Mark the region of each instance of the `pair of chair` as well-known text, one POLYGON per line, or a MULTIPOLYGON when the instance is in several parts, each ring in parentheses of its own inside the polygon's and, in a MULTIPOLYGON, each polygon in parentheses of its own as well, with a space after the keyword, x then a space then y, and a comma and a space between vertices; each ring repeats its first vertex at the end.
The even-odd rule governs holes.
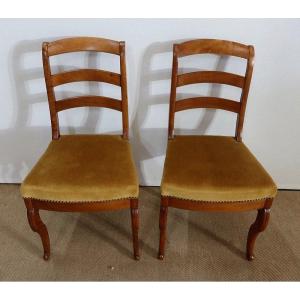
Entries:
MULTIPOLYGON (((44 259, 48 261, 50 254, 50 243, 47 228, 40 218, 39 210, 46 210, 68 212, 130 209, 133 241, 134 259, 140 259, 138 234, 139 224, 138 197, 139 191, 138 179, 128 139, 128 110, 125 53, 125 43, 100 38, 80 37, 59 40, 43 44, 43 64, 51 119, 52 139, 47 149, 21 185, 21 192, 25 202, 28 220, 32 230, 40 235, 44 250, 44 259), (123 135, 60 135, 58 119, 58 113, 63 110, 83 106, 103 107, 117 110, 122 113, 123 135), (101 70, 81 69, 55 74, 51 73, 49 57, 65 53, 79 51, 96 51, 120 55, 120 74, 101 70), (121 100, 100 96, 81 96, 56 101, 54 87, 60 85, 79 81, 96 81, 110 83, 121 87, 121 100)), ((253 67, 254 47, 233 42, 220 40, 200 39, 174 45, 169 118, 168 143, 161 188, 161 203, 159 225, 160 229, 159 258, 164 259, 168 207, 191 210, 220 211, 233 211, 258 210, 257 218, 250 228, 247 243, 247 258, 252 261, 254 244, 258 234, 266 228, 269 218, 271 204, 278 190, 272 179, 244 144, 241 137, 247 100, 253 67), (174 136, 174 113, 193 108, 207 108, 228 110, 237 114, 236 137, 210 136, 174 136), (178 61, 180 57, 203 53, 236 56, 247 60, 247 67, 245 76, 215 71, 202 71, 178 74, 178 61), (215 97, 198 97, 176 101, 176 88, 182 86, 196 83, 217 83, 235 86, 242 90, 240 102, 215 97)))

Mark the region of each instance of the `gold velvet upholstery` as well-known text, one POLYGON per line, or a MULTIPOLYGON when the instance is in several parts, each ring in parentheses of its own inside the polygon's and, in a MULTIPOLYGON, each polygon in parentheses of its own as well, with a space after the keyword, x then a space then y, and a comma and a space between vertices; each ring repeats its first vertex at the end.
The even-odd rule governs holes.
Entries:
POLYGON ((223 202, 230 201, 243 201, 261 199, 275 196, 277 192, 277 188, 272 179, 248 149, 242 142, 237 142, 233 137, 213 136, 175 136, 174 139, 169 140, 167 150, 161 187, 161 192, 163 196, 171 196, 179 198, 194 200, 223 202))
POLYGON ((25 179, 21 187, 21 193, 24 198, 33 198, 43 200, 71 202, 100 201, 129 198, 138 198, 138 181, 130 146, 129 141, 124 139, 120 136, 112 135, 63 135, 57 140, 52 140, 47 149, 40 159, 25 179))

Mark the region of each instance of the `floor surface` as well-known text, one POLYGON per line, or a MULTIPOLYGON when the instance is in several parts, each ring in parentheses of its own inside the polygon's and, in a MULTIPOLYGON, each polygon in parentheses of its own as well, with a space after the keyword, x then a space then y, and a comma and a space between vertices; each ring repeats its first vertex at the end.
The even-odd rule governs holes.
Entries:
POLYGON ((6 281, 154 281, 257 281, 300 280, 300 192, 290 191, 280 191, 273 204, 269 226, 258 238, 256 244, 256 259, 249 263, 245 258, 245 248, 248 229, 256 216, 255 212, 231 213, 191 212, 169 208, 167 255, 163 262, 156 259, 159 235, 158 224, 160 195, 157 187, 141 188, 140 207, 140 217, 141 261, 132 260, 131 232, 129 211, 93 213, 69 213, 41 212, 41 216, 49 231, 52 249, 50 261, 46 262, 42 259, 42 246, 38 235, 31 230, 27 222, 25 207, 19 192, 19 185, 1 184, 0 189, 0 280, 6 281))

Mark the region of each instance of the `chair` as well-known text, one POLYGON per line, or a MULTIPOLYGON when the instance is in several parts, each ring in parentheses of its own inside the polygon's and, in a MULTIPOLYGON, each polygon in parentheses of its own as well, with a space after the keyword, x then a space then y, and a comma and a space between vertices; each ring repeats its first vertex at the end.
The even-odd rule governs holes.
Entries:
POLYGON ((258 210, 257 218, 250 228, 247 241, 247 259, 251 261, 254 257, 253 249, 255 241, 259 233, 265 230, 269 219, 272 202, 277 192, 277 187, 271 178, 242 141, 242 133, 246 104, 252 75, 254 58, 254 48, 234 42, 209 39, 201 39, 184 42, 180 44, 175 44, 173 48, 173 62, 169 114, 168 142, 161 187, 161 201, 159 225, 160 229, 160 240, 158 258, 163 260, 165 253, 165 247, 168 207, 188 210, 211 211, 237 211, 258 210), (204 136, 174 135, 174 123, 175 113, 192 108, 201 108, 220 109, 233 112, 237 114, 236 130, 235 137, 221 136, 204 136), (201 71, 178 74, 178 59, 185 56, 204 53, 218 55, 235 56, 247 60, 247 64, 245 76, 219 71, 201 71), (214 97, 196 97, 176 101, 176 88, 195 83, 214 83, 230 85, 241 89, 240 102, 214 97))
POLYGON ((44 72, 50 112, 52 132, 52 140, 45 152, 22 183, 21 188, 21 193, 27 209, 27 216, 31 229, 39 234, 44 248, 44 259, 48 261, 50 254, 50 243, 47 228, 40 218, 39 210, 44 210, 64 212, 85 212, 126 209, 131 209, 134 259, 139 259, 138 231, 139 222, 138 209, 138 193, 139 189, 137 175, 132 156, 130 144, 128 140, 128 111, 125 54, 125 43, 111 40, 91 37, 75 37, 43 43, 42 51, 44 72), (114 135, 60 135, 58 112, 68 109, 85 106, 102 107, 116 110, 122 112, 122 122, 123 132, 122 136, 114 135), (81 69, 54 74, 51 73, 49 57, 60 54, 79 51, 93 51, 111 53, 120 57, 120 74, 101 70, 89 69, 81 69), (121 88, 121 100, 100 96, 81 96, 56 101, 54 87, 65 84, 79 81, 95 81, 113 84, 121 88))

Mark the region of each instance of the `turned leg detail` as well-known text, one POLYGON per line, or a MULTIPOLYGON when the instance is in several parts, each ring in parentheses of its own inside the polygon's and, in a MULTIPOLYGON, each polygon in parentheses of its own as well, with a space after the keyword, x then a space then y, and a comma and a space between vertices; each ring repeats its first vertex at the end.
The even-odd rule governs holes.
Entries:
POLYGON ((134 257, 137 261, 138 260, 140 259, 139 248, 139 240, 138 236, 139 226, 139 216, 138 203, 138 199, 135 199, 131 200, 131 219, 132 227, 133 245, 134 257))
POLYGON ((40 217, 38 209, 34 207, 31 200, 25 200, 25 202, 27 209, 27 216, 29 223, 30 226, 33 231, 39 234, 42 241, 44 251, 44 255, 43 256, 44 260, 48 260, 50 256, 50 242, 48 233, 46 225, 43 223, 40 217))
POLYGON ((255 221, 251 226, 249 230, 247 242, 247 259, 250 261, 254 259, 254 247, 256 239, 259 234, 265 230, 268 224, 270 216, 270 211, 271 203, 273 202, 269 202, 269 205, 264 208, 258 210, 257 216, 255 221))
POLYGON ((166 198, 162 197, 161 201, 160 212, 159 226, 160 232, 160 237, 159 248, 158 259, 163 260, 164 258, 165 253, 166 233, 167 222, 168 206, 168 202, 166 198))

